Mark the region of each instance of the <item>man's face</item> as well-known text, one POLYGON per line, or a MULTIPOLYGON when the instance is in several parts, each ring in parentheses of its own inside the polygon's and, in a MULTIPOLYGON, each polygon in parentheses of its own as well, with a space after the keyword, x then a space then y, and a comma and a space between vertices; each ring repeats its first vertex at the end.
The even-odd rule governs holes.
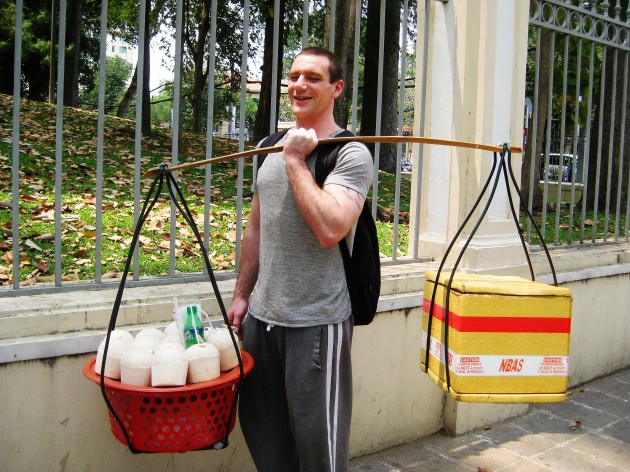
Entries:
POLYGON ((340 94, 343 89, 343 81, 339 80, 331 85, 330 81, 329 62, 327 57, 303 54, 297 57, 293 63, 289 75, 288 92, 293 112, 298 120, 317 118, 332 109, 335 100, 340 94))

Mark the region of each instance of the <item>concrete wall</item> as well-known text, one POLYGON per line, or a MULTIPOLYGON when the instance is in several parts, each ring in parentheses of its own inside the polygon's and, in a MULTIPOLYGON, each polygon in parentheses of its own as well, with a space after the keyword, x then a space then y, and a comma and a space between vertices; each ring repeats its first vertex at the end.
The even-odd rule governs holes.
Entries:
MULTIPOLYGON (((82 368, 102 338, 115 293, 90 292, 60 295, 56 304, 53 296, 0 299, 0 417, 0 451, 2 470, 91 471, 113 470, 136 471, 204 471, 211 470, 254 471, 253 466, 237 423, 228 448, 221 451, 203 451, 180 454, 132 454, 111 435, 106 406, 98 387, 83 377, 82 368), (19 319, 41 327, 47 334, 13 337, 6 328, 20 326, 19 319), (98 328, 52 334, 55 324, 61 326, 73 319, 98 328)), ((384 266, 383 296, 380 303, 380 312, 370 326, 356 328, 353 342, 354 396, 351 454, 358 456, 423 437, 444 428, 458 434, 507 417, 524 413, 528 405, 457 404, 449 398, 419 369, 421 288, 425 269, 437 267, 435 263, 384 266)), ((570 385, 575 385, 630 365, 630 289, 630 244, 555 251, 554 260, 561 284, 571 288, 573 295, 570 364, 570 385)), ((216 314, 207 286, 191 285, 127 290, 119 323, 132 329, 147 325, 164 326, 168 320, 173 292, 184 299, 195 293, 204 300, 204 309, 216 314)), ((543 275, 546 265, 540 254, 534 254, 536 272, 543 275)), ((231 281, 223 281, 222 295, 229 301, 231 281)), ((544 274, 539 280, 550 280, 544 274)))

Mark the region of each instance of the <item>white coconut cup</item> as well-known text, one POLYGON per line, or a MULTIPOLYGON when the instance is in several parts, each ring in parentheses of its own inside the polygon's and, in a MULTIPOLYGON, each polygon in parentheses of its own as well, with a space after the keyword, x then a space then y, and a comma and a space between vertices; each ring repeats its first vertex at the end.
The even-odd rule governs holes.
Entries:
POLYGON ((197 383, 217 379, 220 375, 220 355, 218 350, 214 345, 207 343, 191 345, 186 351, 186 355, 189 361, 187 379, 187 383, 197 383))
POLYGON ((175 321, 172 322, 166 326, 164 332, 165 336, 170 335, 180 336, 179 335, 179 330, 175 321))
POLYGON ((161 347, 161 345, 165 345, 169 343, 174 343, 184 347, 182 343, 181 338, 176 334, 167 334, 163 339, 160 344, 161 347))
POLYGON ((238 357, 230 334, 227 328, 217 328, 208 330, 207 335, 207 342, 213 344, 218 349, 220 356, 220 370, 223 372, 230 370, 238 365, 238 357))
MULTIPOLYGON (((125 330, 113 330, 110 335, 110 339, 107 356, 104 375, 107 377, 118 380, 121 376, 120 367, 120 361, 123 354, 130 346, 134 339, 132 334, 125 330)), ((106 337, 100 344, 98 348, 95 366, 95 372, 100 375, 106 340, 106 337)))
POLYGON ((137 386, 151 386, 151 368, 153 356, 152 351, 136 347, 131 347, 126 350, 121 359, 121 382, 127 384, 137 386))
POLYGON ((186 349, 180 344, 170 342, 159 344, 154 353, 151 368, 151 385, 155 387, 176 386, 182 386, 186 384, 188 368, 188 360, 186 356, 186 349))
POLYGON ((158 345, 162 342, 165 337, 165 333, 156 328, 145 328, 137 333, 131 346, 147 350, 154 351, 158 345))

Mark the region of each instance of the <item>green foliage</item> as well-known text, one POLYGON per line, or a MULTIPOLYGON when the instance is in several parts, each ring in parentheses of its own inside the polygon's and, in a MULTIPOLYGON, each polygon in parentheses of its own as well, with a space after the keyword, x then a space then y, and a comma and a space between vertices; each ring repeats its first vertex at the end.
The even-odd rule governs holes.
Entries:
MULTIPOLYGON (((110 114, 115 114, 116 107, 121 97, 125 90, 127 82, 131 76, 132 66, 129 62, 119 57, 108 57, 106 61, 105 82, 105 102, 106 112, 110 114)), ((99 81, 98 76, 93 87, 80 93, 80 100, 83 108, 92 109, 97 109, 98 101, 98 97, 99 81)))

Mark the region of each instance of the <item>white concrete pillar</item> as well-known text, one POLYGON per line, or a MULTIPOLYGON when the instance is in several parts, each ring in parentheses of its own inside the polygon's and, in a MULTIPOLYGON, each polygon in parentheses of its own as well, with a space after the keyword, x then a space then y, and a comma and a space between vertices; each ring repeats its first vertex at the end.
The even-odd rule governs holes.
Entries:
MULTIPOLYGON (((422 103, 420 86, 417 91, 416 104, 418 110, 425 106, 425 126, 420 130, 420 112, 416 113, 415 133, 433 138, 495 145, 507 141, 518 147, 522 147, 522 132, 529 2, 525 0, 455 0, 441 1, 419 2, 419 32, 425 20, 430 25, 426 53, 427 72, 426 103, 422 103)), ((411 207, 412 218, 410 228, 414 228, 415 218, 420 220, 418 235, 410 234, 410 254, 416 243, 418 255, 431 255, 437 260, 441 260, 446 249, 474 204, 492 168, 493 153, 461 148, 424 145, 422 149, 422 167, 413 169, 412 188, 416 189, 418 180, 422 180, 420 207, 411 207)), ((491 270, 496 273, 507 271, 512 275, 528 276, 526 260, 510 208, 506 186, 501 181, 484 219, 467 249, 458 268, 473 271, 491 270)), ((524 413, 528 405, 482 404, 457 402, 446 394, 443 425, 449 433, 457 435, 491 422, 524 413)), ((445 267, 452 266, 488 200, 486 194, 451 253, 445 267)), ((422 77, 424 39, 419 35, 417 77, 422 77)), ((512 155, 516 180, 520 181, 521 155, 512 155)), ((517 206, 516 193, 511 193, 517 206)))
MULTIPOLYGON (((427 73, 426 104, 421 103, 421 90, 417 90, 417 107, 426 106, 424 130, 420 130, 420 113, 416 113, 416 133, 433 138, 489 144, 497 144, 508 141, 518 147, 522 146, 522 132, 529 2, 525 0, 452 0, 428 2, 429 15, 425 20, 425 2, 419 2, 419 27, 426 19, 430 26, 427 48, 427 73)), ((440 258, 474 204, 492 167, 492 152, 424 145, 422 157, 422 184, 420 209, 411 207, 412 227, 416 216, 420 218, 419 235, 411 234, 411 253, 416 242, 419 254, 440 258)), ((505 184, 500 183, 488 212, 466 252, 461 266, 473 271, 526 263, 511 213, 505 184)), ((485 197, 453 250, 448 263, 453 262, 487 202, 485 197)), ((422 77, 423 38, 419 35, 417 76, 422 77)), ((517 180, 520 180, 521 156, 514 154, 512 160, 517 180)), ((419 179, 418 169, 414 169, 414 185, 419 179)))

